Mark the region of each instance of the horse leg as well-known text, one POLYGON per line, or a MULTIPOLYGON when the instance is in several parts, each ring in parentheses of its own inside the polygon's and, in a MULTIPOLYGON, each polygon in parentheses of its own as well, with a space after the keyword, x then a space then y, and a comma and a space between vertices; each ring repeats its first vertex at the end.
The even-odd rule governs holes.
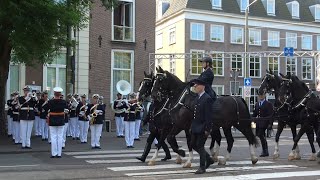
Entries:
MULTIPOLYGON (((297 136, 297 132, 296 129, 297 125, 296 123, 292 123, 288 126, 290 126, 292 134, 293 141, 295 140, 293 139, 297 136)), ((299 160, 301 159, 300 152, 298 144, 297 145, 295 151, 294 158, 295 160, 299 160)))
POLYGON ((294 144, 292 150, 289 155, 288 160, 290 161, 295 159, 296 151, 297 146, 299 141, 302 136, 306 131, 307 127, 306 128, 306 124, 302 124, 302 126, 298 133, 294 139, 294 144))
POLYGON ((275 145, 275 149, 273 157, 274 159, 278 159, 280 155, 279 154, 279 139, 282 132, 285 126, 285 123, 284 122, 280 120, 279 122, 278 120, 278 125, 276 134, 275 139, 276 144, 275 145))
POLYGON ((149 131, 151 132, 148 137, 147 140, 144 151, 141 157, 137 157, 135 158, 141 161, 141 162, 145 162, 146 159, 149 153, 153 142, 156 137, 156 133, 155 135, 154 131, 149 131))
POLYGON ((221 141, 222 137, 220 132, 220 128, 216 128, 214 126, 211 132, 211 136, 212 140, 211 142, 210 149, 213 161, 216 162, 218 162, 219 151, 220 149, 221 141))
POLYGON ((156 139, 158 140, 158 144, 156 146, 156 150, 153 155, 151 159, 149 160, 148 165, 150 166, 154 166, 155 164, 155 162, 158 157, 159 150, 161 146, 161 142, 160 139, 161 139, 159 131, 157 129, 157 132, 155 134, 156 139))
POLYGON ((315 161, 316 159, 316 151, 314 145, 314 133, 312 128, 310 128, 312 127, 308 128, 307 133, 308 140, 310 144, 312 152, 311 157, 310 156, 309 161, 315 161))
POLYGON ((230 158, 230 154, 233 146, 234 140, 234 139, 231 132, 231 128, 223 128, 224 133, 227 141, 227 153, 224 158, 220 159, 219 158, 219 163, 217 164, 221 165, 225 165, 226 164, 226 160, 227 162, 230 158))
POLYGON ((255 148, 259 145, 255 135, 254 135, 252 130, 251 127, 251 122, 249 123, 247 123, 236 125, 236 128, 245 136, 249 143, 249 150, 251 158, 252 164, 256 164, 258 161, 258 159, 256 155, 255 154, 255 148))
MULTIPOLYGON (((174 152, 178 154, 180 156, 185 157, 185 151, 180 149, 179 148, 179 147, 176 140, 175 136, 182 131, 181 130, 181 129, 176 128, 178 127, 173 127, 167 137, 167 140, 174 152)), ((177 158, 176 162, 177 164, 181 164, 182 162, 181 158, 177 158)))
POLYGON ((192 163, 193 157, 193 153, 191 143, 191 134, 189 130, 190 129, 185 129, 185 133, 186 135, 188 148, 189 152, 189 156, 187 160, 184 164, 183 167, 186 168, 191 168, 192 166, 191 161, 192 163))

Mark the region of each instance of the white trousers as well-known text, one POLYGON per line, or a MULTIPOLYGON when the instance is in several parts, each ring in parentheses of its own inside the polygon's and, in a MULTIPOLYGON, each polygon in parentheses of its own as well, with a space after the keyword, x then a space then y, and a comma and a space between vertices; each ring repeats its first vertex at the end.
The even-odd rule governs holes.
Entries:
POLYGON ((116 122, 116 126, 117 136, 123 136, 124 128, 124 117, 115 117, 116 122))
POLYGON ((136 119, 135 122, 135 139, 139 139, 140 129, 141 120, 139 119, 140 120, 136 119))
POLYGON ((63 126, 63 142, 62 147, 65 147, 67 136, 68 123, 64 123, 66 124, 63 126))
POLYGON ((62 152, 63 136, 63 132, 64 126, 49 126, 51 139, 51 155, 54 156, 61 156, 62 152))
POLYGON ((87 142, 88 133, 89 125, 89 121, 79 121, 80 129, 80 141, 83 142, 87 142))
POLYGON ((41 126, 41 121, 39 116, 35 116, 34 127, 34 135, 38 136, 41 135, 41 129, 42 131, 41 126))
POLYGON ((8 135, 12 135, 13 127, 13 118, 10 117, 10 115, 7 116, 7 120, 8 122, 7 123, 8 135))
POLYGON ((40 119, 40 124, 42 135, 42 139, 48 139, 48 133, 49 127, 46 121, 46 119, 40 119))
POLYGON ((102 131, 103 124, 93 124, 95 125, 90 125, 91 137, 91 146, 94 147, 100 147, 100 138, 102 131))
POLYGON ((22 142, 22 147, 31 147, 31 135, 33 127, 34 120, 20 120, 20 130, 22 142))
POLYGON ((77 137, 77 123, 78 125, 77 120, 78 122, 77 117, 73 117, 71 118, 70 119, 70 132, 72 137, 75 138, 77 137))
MULTIPOLYGON (((79 138, 80 136, 80 122, 79 124, 80 120, 79 122, 79 117, 77 117, 76 126, 76 137, 79 138)), ((89 126, 88 127, 89 129, 89 126)))
POLYGON ((125 123, 125 137, 126 145, 129 146, 133 146, 135 134, 135 121, 127 121, 123 122, 125 123))
POLYGON ((13 121, 14 127, 15 142, 16 143, 22 143, 20 132, 20 121, 13 121))

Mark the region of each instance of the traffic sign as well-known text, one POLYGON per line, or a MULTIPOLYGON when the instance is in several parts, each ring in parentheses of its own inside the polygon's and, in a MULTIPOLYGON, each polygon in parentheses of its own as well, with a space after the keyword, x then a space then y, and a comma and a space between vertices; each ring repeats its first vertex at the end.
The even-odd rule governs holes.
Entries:
POLYGON ((285 47, 284 50, 284 55, 287 56, 293 56, 294 54, 294 48, 292 47, 285 47))
POLYGON ((244 95, 245 99, 246 97, 250 98, 251 96, 251 86, 245 86, 244 89, 244 95))
POLYGON ((252 79, 250 78, 245 78, 244 81, 244 86, 251 86, 252 79))

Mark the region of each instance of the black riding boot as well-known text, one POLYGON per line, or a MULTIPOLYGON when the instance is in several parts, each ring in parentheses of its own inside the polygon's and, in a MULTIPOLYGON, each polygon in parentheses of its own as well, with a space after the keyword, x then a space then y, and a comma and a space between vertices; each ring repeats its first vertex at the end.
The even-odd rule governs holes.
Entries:
POLYGON ((268 147, 267 142, 265 137, 264 137, 262 138, 261 139, 261 143, 263 151, 262 152, 260 156, 261 157, 265 157, 269 156, 268 149, 268 147))
POLYGON ((164 141, 162 147, 165 152, 166 156, 162 159, 161 160, 161 161, 165 161, 171 159, 171 156, 170 151, 166 143, 164 141))
POLYGON ((148 143, 148 141, 145 146, 145 147, 144 151, 141 157, 137 157, 135 158, 141 161, 141 162, 145 162, 146 159, 150 151, 152 143, 148 143))

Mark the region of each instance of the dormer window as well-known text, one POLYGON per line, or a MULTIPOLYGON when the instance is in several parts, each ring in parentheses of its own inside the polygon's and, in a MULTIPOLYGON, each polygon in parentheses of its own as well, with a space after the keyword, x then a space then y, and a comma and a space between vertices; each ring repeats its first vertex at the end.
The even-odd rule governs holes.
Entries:
POLYGON ((288 3, 287 2, 287 6, 291 14, 293 19, 298 19, 300 18, 299 3, 297 1, 293 1, 288 3))
POLYGON ((212 8, 213 9, 222 9, 222 0, 211 0, 212 8))
POLYGON ((310 6, 309 8, 311 12, 314 17, 315 21, 320 22, 320 4, 315 4, 317 5, 310 6))
POLYGON ((270 15, 275 15, 275 0, 267 0, 267 14, 270 15))
POLYGON ((240 7, 241 12, 245 12, 247 7, 249 4, 249 0, 237 0, 238 3, 240 7))

